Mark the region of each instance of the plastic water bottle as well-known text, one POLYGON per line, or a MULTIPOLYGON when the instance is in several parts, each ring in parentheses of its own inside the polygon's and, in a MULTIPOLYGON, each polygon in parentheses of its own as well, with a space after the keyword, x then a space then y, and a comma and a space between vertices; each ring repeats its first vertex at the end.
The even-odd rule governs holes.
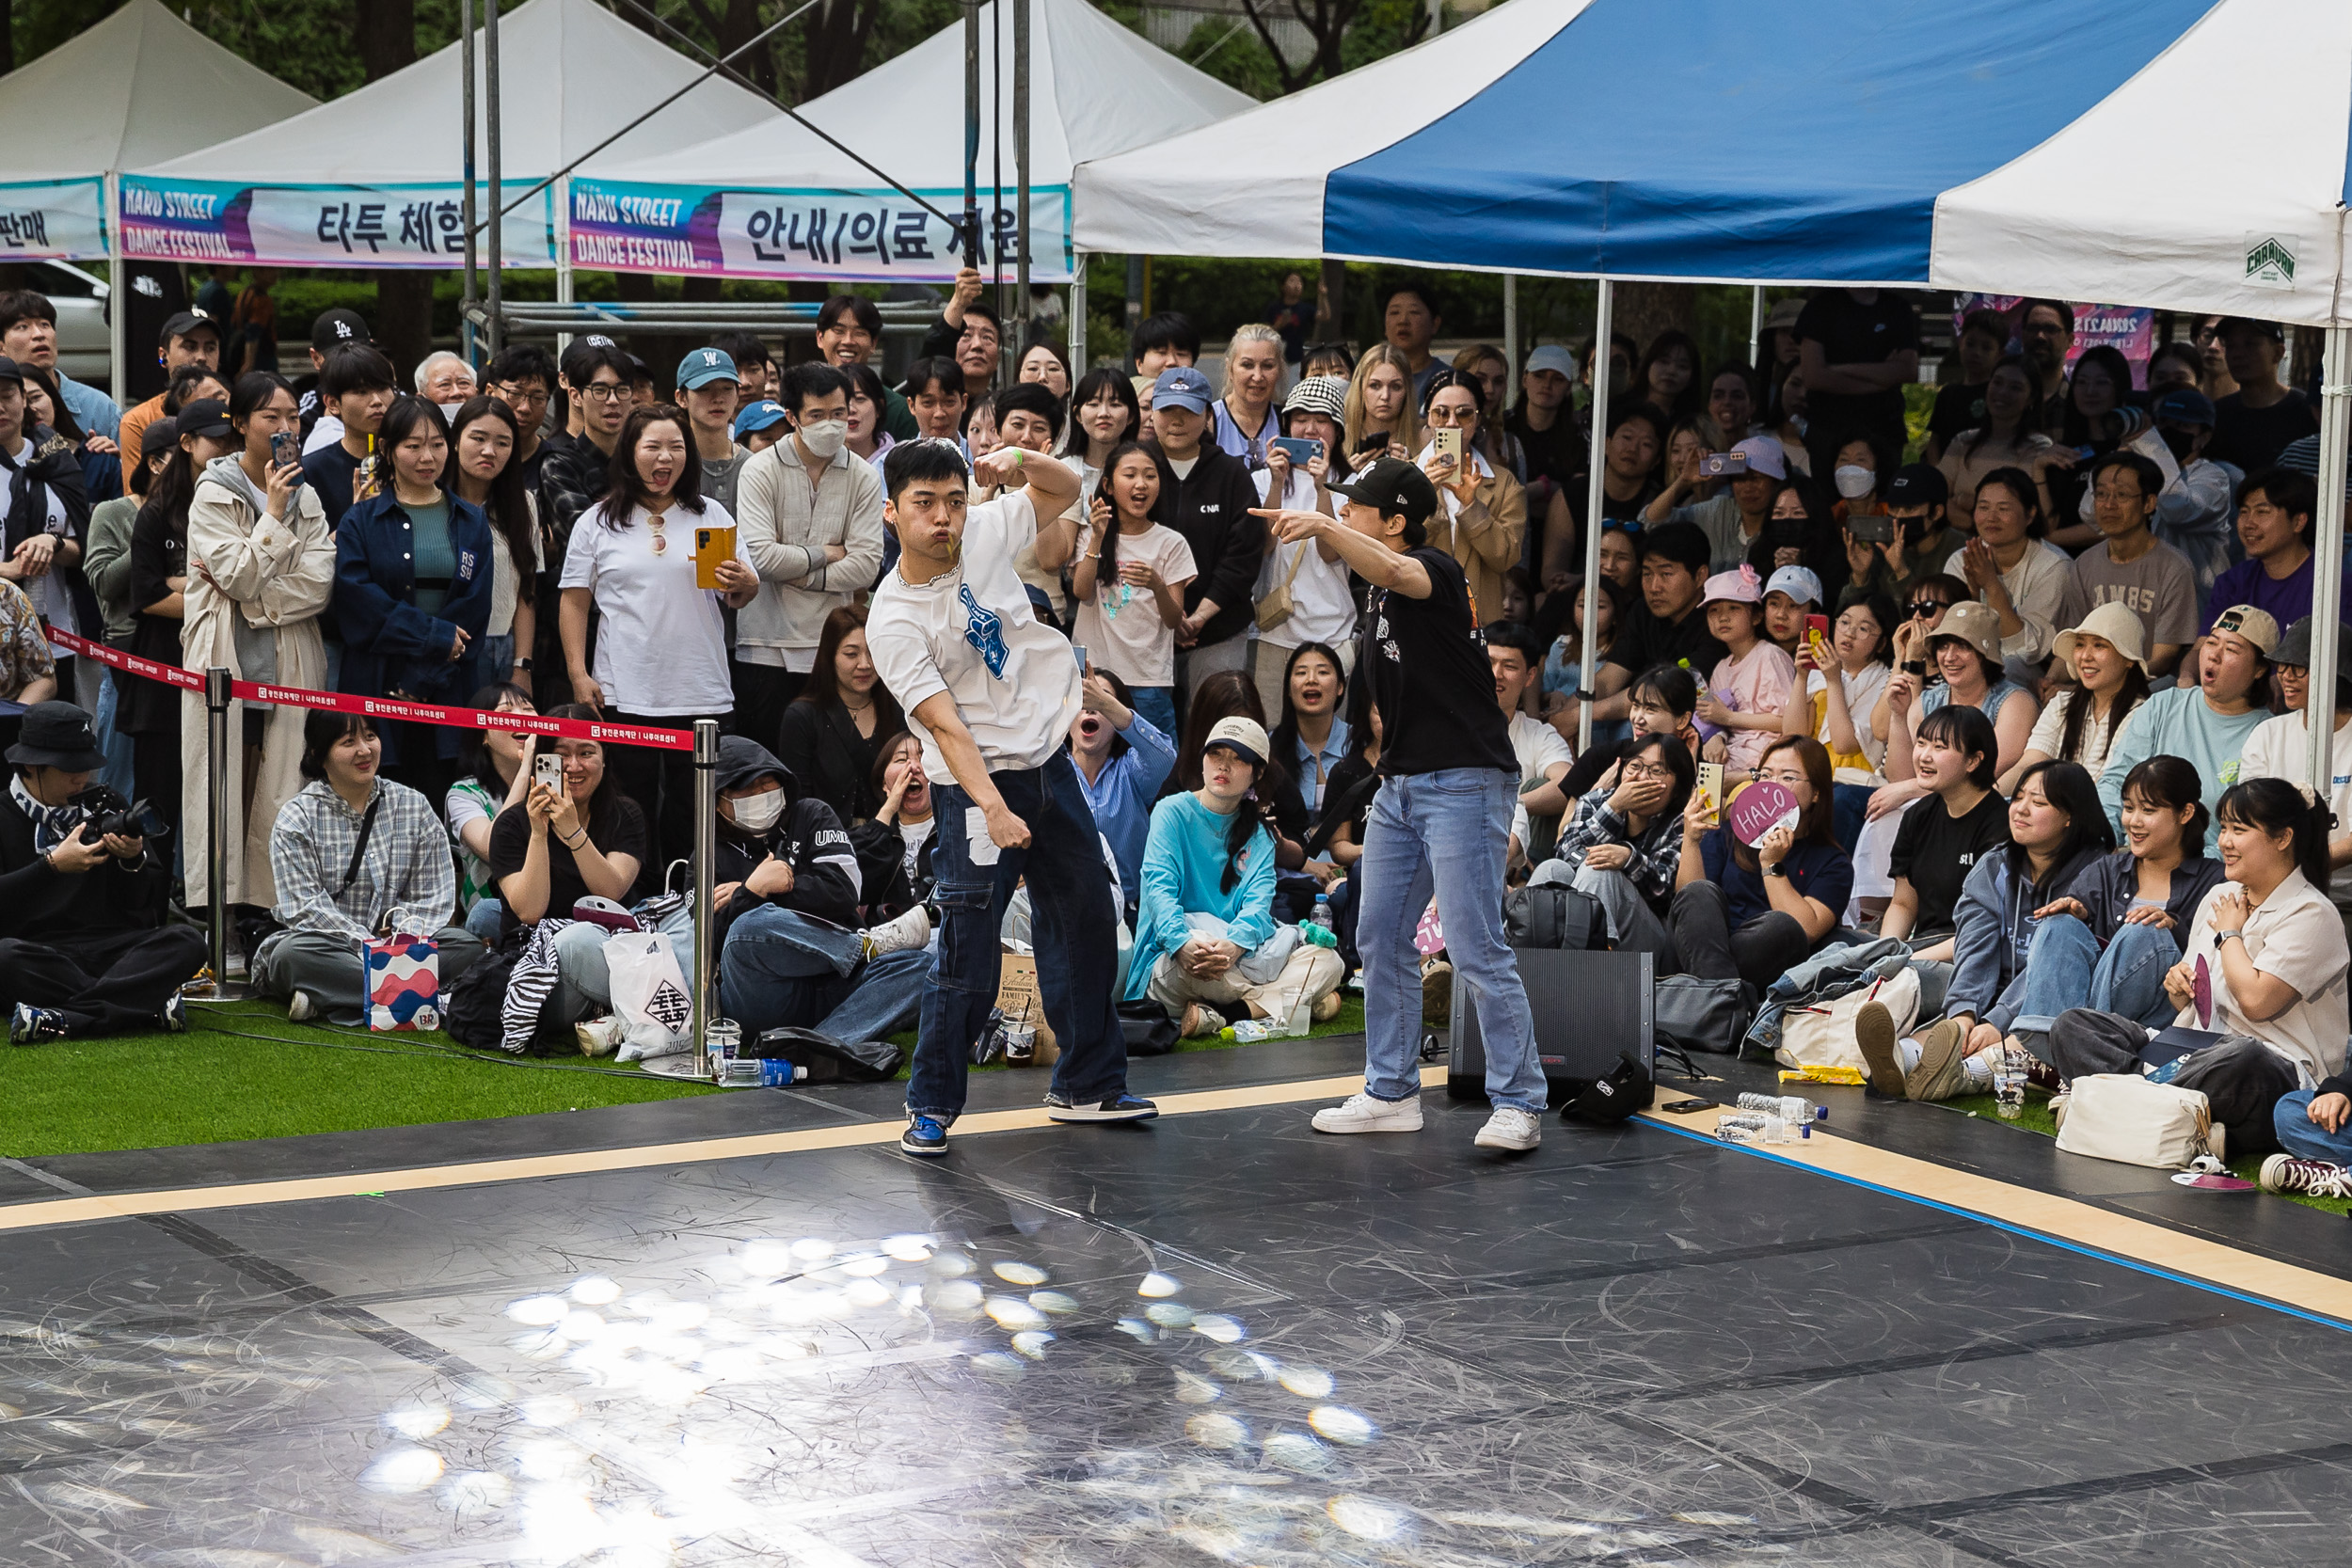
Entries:
POLYGON ((1994 1088, 1997 1117, 2002 1119, 2018 1119, 2022 1115, 2028 1067, 2028 1054, 2020 1045, 2006 1042, 1994 1070, 1994 1088))
POLYGON ((1306 922, 1328 930, 1334 930, 1335 927, 1327 894, 1317 894, 1312 910, 1306 916, 1306 922))
POLYGON ((1736 1097, 1740 1110, 1776 1116, 1793 1125, 1829 1118, 1826 1105, 1818 1105, 1798 1096, 1772 1096, 1753 1092, 1744 1092, 1736 1097))

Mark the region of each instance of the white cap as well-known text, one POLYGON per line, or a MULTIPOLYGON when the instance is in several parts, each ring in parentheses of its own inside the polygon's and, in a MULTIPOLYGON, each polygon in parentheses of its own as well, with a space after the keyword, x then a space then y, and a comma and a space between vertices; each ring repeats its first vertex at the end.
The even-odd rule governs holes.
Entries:
POLYGON ((1213 727, 1203 746, 1204 752, 1214 747, 1224 746, 1242 755, 1255 767, 1263 768, 1270 752, 1270 742, 1263 726, 1245 716, 1233 715, 1218 721, 1213 727))

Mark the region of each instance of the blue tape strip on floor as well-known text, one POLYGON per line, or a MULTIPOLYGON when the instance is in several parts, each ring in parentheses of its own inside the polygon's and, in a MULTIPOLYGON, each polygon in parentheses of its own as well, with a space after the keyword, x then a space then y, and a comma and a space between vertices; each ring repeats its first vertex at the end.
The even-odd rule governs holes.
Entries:
POLYGON ((1963 1218, 2074 1253, 2341 1331, 2352 1332, 2352 1322, 2237 1290, 2097 1247, 2077 1243, 2021 1225, 1787 1157, 1756 1146, 1729 1143, 1707 1134, 1645 1117, 1647 1125, 1716 1148, 1766 1158, 1787 1166, 1963 1218))

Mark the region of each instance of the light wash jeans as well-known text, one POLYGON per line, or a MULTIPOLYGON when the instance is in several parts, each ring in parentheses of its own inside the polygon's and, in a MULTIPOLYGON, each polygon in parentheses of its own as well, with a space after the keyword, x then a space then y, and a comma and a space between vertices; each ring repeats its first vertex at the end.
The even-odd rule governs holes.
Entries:
POLYGON ((2155 926, 2122 924, 2103 953, 2088 927, 2074 916, 2061 914, 2041 921, 2029 943, 2020 1010, 2010 1029, 2021 1037, 2047 1034, 2058 1014, 2077 1006, 2114 1014, 2157 1029, 2170 1024, 2180 1009, 2164 993, 2163 975, 2182 956, 2172 933, 2155 926))
POLYGON ((751 1042, 766 1030, 787 1026, 807 1027, 848 1042, 878 1039, 914 1024, 919 1014, 932 955, 923 949, 900 950, 864 960, 862 933, 833 927, 768 903, 737 918, 728 929, 721 958, 723 1011, 740 1025, 744 1039, 751 1042))
POLYGON ((1487 1061, 1486 1086, 1492 1103, 1542 1114, 1548 1090, 1533 1039, 1530 1009, 1513 954, 1504 941, 1502 915, 1505 859, 1518 780, 1501 769, 1463 768, 1385 779, 1371 807, 1361 860, 1357 944, 1365 968, 1367 1091, 1381 1100, 1400 1101, 1420 1091, 1421 982, 1413 936, 1434 893, 1454 976, 1455 1006, 1475 998, 1487 1061))
POLYGON ((93 781, 116 791, 127 800, 135 800, 136 784, 134 769, 134 736, 119 734, 116 728, 119 704, 119 681, 134 678, 102 667, 92 725, 106 763, 93 781))
POLYGON ((2309 1107, 2319 1092, 2313 1089, 2298 1089, 2282 1096, 2274 1108, 2274 1129, 2280 1146, 2289 1153, 2301 1158, 2323 1160, 2341 1165, 2352 1165, 2352 1121, 2347 1121, 2340 1131, 2332 1133, 2309 1118, 2309 1107))

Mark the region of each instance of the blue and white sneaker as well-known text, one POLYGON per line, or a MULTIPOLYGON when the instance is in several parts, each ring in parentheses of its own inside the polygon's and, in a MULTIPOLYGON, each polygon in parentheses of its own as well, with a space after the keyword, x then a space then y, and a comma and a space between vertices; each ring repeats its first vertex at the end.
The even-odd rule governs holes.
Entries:
POLYGON ((1159 1114, 1157 1106, 1152 1101, 1123 1093, 1104 1101, 1060 1104, 1053 1103, 1057 1097, 1048 1096, 1048 1117, 1057 1123, 1137 1121, 1153 1118, 1159 1114))
POLYGON ((159 1012, 159 1022, 166 1032, 173 1034, 185 1033, 188 1027, 185 1005, 182 994, 175 990, 166 1001, 159 1012))
POLYGON ((12 1044, 29 1045, 49 1039, 63 1038, 67 1033, 64 1016, 56 1010, 37 1008, 27 1004, 19 1003, 15 1007, 10 1021, 9 1038, 12 1044))
POLYGON ((901 1136, 900 1145, 902 1151, 914 1156, 930 1157, 944 1156, 947 1151, 946 1127, 938 1118, 923 1115, 914 1115, 910 1117, 909 1125, 901 1136))

